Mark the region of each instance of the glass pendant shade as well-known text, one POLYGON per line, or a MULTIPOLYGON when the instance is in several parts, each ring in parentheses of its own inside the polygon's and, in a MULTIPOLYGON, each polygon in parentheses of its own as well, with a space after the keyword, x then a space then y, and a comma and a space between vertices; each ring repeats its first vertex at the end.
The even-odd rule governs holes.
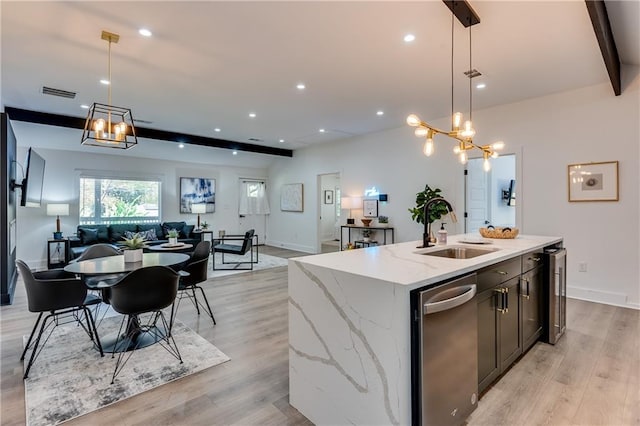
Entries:
POLYGON ((483 169, 485 172, 489 172, 491 170, 491 166, 490 162, 488 158, 485 158, 483 164, 483 169))
POLYGON ((466 164, 468 159, 466 151, 461 151, 459 154, 459 160, 461 164, 466 164))
POLYGON ((460 127, 462 120, 462 113, 458 112, 457 112, 453 115, 452 122, 452 129, 454 130, 458 130, 460 127))
POLYGON ((418 127, 414 132, 415 136, 420 137, 426 136, 427 135, 429 131, 427 128, 423 127, 418 127))
POLYGON ((419 117, 417 115, 413 114, 412 114, 407 117, 406 121, 409 126, 415 127, 419 125, 420 125, 421 121, 419 117))
POLYGON ((433 140, 432 138, 427 138, 424 145, 423 152, 425 156, 430 156, 432 155, 434 151, 434 147, 433 140))

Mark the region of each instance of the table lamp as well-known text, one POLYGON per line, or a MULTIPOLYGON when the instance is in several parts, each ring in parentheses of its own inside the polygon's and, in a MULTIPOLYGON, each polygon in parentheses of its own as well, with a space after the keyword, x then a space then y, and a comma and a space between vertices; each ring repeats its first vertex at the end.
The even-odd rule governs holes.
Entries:
POLYGON ((53 234, 53 239, 62 239, 62 234, 60 224, 60 216, 69 216, 69 204, 57 203, 47 204, 47 216, 56 216, 56 230, 53 234))
POLYGON ((341 197, 341 207, 349 210, 349 218, 347 218, 347 225, 351 225, 355 224, 355 219, 351 218, 351 210, 354 209, 362 208, 362 197, 341 197))
POLYGON ((191 212, 194 213, 198 214, 197 221, 197 227, 196 229, 200 230, 200 214, 202 214, 206 213, 206 204, 192 204, 191 207, 191 212))

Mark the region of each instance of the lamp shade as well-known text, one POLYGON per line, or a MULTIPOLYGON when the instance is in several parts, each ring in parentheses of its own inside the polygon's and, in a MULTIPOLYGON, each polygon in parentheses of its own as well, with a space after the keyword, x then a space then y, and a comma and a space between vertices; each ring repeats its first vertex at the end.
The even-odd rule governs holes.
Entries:
POLYGON ((341 208, 346 209, 359 209, 363 207, 362 204, 362 197, 342 197, 341 200, 341 208))
POLYGON ((45 213, 49 216, 68 216, 69 214, 69 204, 57 203, 53 203, 55 204, 47 204, 47 213, 45 213))
POLYGON ((191 207, 191 212, 195 214, 202 214, 206 213, 206 204, 192 204, 191 207))

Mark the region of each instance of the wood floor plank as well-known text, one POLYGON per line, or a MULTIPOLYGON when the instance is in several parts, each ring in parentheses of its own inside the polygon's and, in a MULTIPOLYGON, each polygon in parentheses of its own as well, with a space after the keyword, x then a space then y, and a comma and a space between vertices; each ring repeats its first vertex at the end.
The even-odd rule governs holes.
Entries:
MULTIPOLYGON (((203 313, 199 317, 193 305, 184 299, 178 314, 179 319, 232 358, 231 361, 165 385, 68 422, 68 426, 91 425, 259 425, 266 424, 289 425, 307 425, 312 424, 288 403, 288 343, 287 266, 212 279, 203 285, 218 324, 214 326, 210 318, 203 313)), ((556 346, 538 343, 513 366, 480 400, 478 408, 466 422, 470 425, 548 425, 552 426, 597 424, 620 425, 640 425, 640 312, 633 310, 568 299, 568 331, 556 346)), ((29 333, 36 316, 28 312, 23 284, 18 283, 14 305, 0 307, 0 425, 25 425, 24 387, 22 379, 23 368, 19 358, 22 347, 22 336, 29 333)), ((261 253, 283 257, 301 256, 305 254, 274 247, 261 247, 261 253)))

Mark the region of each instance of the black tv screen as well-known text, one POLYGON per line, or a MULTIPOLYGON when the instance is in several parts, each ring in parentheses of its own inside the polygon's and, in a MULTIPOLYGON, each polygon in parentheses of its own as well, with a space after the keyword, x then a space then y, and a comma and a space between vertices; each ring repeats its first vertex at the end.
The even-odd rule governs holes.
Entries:
POLYGON ((515 180, 511 180, 510 183, 508 198, 507 203, 508 206, 515 206, 516 202, 516 196, 515 189, 516 191, 515 184, 515 180))
POLYGON ((41 203, 45 166, 45 160, 32 149, 34 148, 29 148, 27 156, 25 175, 22 183, 21 206, 28 207, 40 207, 41 203))

